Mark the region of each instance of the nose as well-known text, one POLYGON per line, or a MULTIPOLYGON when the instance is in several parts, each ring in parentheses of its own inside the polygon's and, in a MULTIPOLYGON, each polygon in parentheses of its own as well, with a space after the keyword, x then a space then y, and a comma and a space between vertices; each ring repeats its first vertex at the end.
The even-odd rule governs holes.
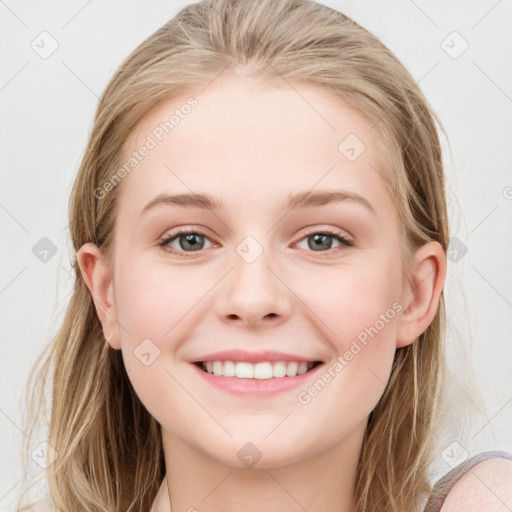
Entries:
POLYGON ((271 266, 271 262, 266 258, 265 252, 254 261, 249 263, 237 255, 233 260, 233 268, 222 281, 219 294, 216 298, 214 307, 217 315, 223 322, 230 323, 236 322, 247 327, 270 326, 275 327, 285 321, 291 312, 290 291, 277 272, 271 266))

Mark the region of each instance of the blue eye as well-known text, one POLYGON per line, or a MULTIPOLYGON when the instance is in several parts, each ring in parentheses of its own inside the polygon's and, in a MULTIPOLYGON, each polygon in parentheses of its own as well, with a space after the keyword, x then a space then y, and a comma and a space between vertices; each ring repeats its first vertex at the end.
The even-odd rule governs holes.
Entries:
MULTIPOLYGON (((181 230, 166 237, 159 241, 158 245, 168 252, 176 256, 191 257, 192 253, 201 251, 204 247, 204 240, 210 240, 205 235, 198 231, 190 230, 181 230), (170 243, 178 240, 179 250, 170 246, 170 243)), ((300 241, 304 240, 308 240, 308 248, 315 252, 326 253, 337 252, 345 247, 350 247, 354 245, 354 242, 337 233, 329 231, 314 231, 305 235, 300 241), (332 244, 333 239, 340 243, 340 246, 333 249, 332 244), (316 250, 318 249, 328 249, 326 250, 316 250)))

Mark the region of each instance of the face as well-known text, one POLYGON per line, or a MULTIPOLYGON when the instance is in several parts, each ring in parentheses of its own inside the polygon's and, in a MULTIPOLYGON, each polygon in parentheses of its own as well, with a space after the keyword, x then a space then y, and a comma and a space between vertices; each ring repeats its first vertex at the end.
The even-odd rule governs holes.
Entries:
POLYGON ((400 321, 411 298, 407 296, 400 249, 402 231, 390 192, 384 183, 380 141, 373 125, 325 90, 307 86, 267 87, 245 78, 214 81, 209 87, 158 105, 138 126, 124 145, 123 163, 150 139, 157 142, 120 184, 111 282, 113 327, 112 347, 121 349, 130 380, 144 405, 162 426, 164 436, 227 464, 242 467, 239 450, 251 441, 260 453, 259 467, 270 467, 298 461, 345 442, 355 432, 361 433, 368 416, 381 397, 389 377, 396 348, 400 345, 400 321), (276 351, 323 363, 303 375, 291 388, 270 393, 236 392, 212 384, 203 373, 193 362, 220 351, 238 349, 253 353, 276 351), (203 208, 192 202, 153 201, 160 195, 195 194, 210 195, 219 205, 203 208), (312 201, 287 201, 304 193, 344 193, 360 198, 312 201), (160 126, 193 95, 196 105, 180 111, 179 122, 166 134, 160 126))

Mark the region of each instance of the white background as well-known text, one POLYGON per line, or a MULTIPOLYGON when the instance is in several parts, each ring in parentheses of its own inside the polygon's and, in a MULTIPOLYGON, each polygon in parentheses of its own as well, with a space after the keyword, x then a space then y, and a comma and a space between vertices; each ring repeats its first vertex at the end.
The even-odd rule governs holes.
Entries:
MULTIPOLYGON (((365 0, 357 1, 322 2, 354 18, 388 45, 409 70, 441 118, 449 138, 451 153, 444 140, 451 236, 456 236, 469 250, 455 262, 450 260, 445 291, 448 301, 448 338, 449 364, 453 370, 454 416, 458 418, 443 435, 438 435, 439 455, 431 476, 434 480, 451 468, 450 456, 458 460, 483 450, 498 449, 512 452, 512 62, 512 3, 490 0, 475 1, 365 0), (481 398, 486 414, 478 415, 463 393, 481 398), (467 41, 469 47, 455 59, 467 41)), ((71 244, 67 227, 67 208, 70 190, 84 150, 98 97, 120 63, 134 48, 189 2, 116 0, 108 3, 93 1, 46 2, 5 0, 0 3, 1 47, 0 103, 2 107, 0 213, 2 260, 0 267, 0 292, 2 339, 0 346, 0 510, 10 510, 21 483, 22 399, 26 377, 36 356, 57 330, 72 289, 71 244), (30 46, 46 31, 59 43, 56 52, 43 60, 30 46), (31 250, 42 237, 48 237, 57 248, 57 254, 44 264, 31 250)))

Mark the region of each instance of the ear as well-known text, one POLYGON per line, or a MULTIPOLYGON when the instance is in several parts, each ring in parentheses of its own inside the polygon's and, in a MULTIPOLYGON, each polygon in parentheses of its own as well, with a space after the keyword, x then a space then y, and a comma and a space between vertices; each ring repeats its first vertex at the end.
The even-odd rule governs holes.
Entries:
POLYGON ((113 296, 113 284, 110 270, 100 249, 94 243, 85 243, 76 253, 76 259, 85 283, 89 290, 93 299, 98 317, 102 325, 105 338, 112 348, 117 349, 121 349, 119 326, 113 296))
POLYGON ((446 277, 447 264, 445 251, 439 242, 431 241, 418 248, 414 255, 411 282, 406 283, 402 299, 402 303, 405 307, 400 320, 396 344, 397 349, 412 344, 430 325, 436 313, 446 277))

